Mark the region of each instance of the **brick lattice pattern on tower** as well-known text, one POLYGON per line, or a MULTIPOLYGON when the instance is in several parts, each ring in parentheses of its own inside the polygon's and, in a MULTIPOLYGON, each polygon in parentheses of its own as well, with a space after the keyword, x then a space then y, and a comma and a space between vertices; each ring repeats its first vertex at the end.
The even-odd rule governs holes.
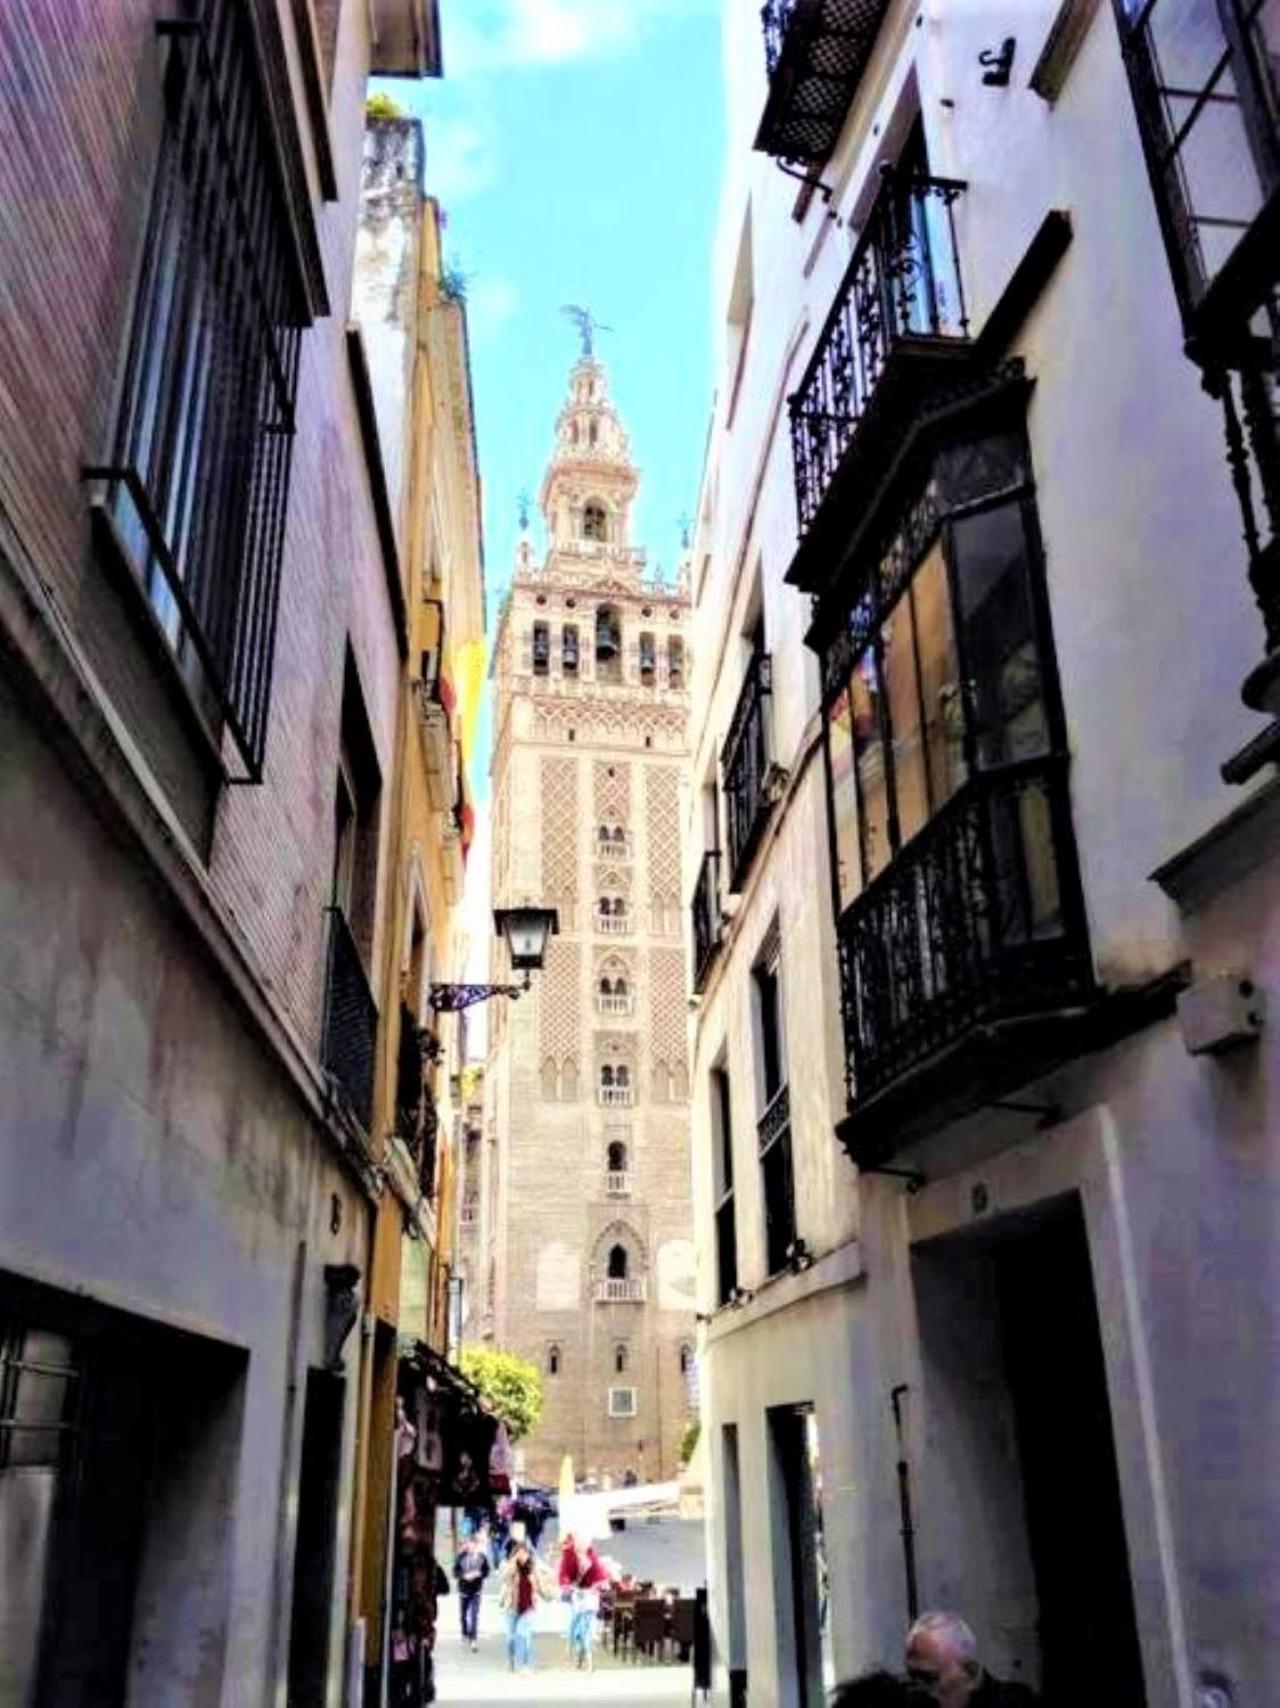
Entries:
POLYGON ((567 1452, 579 1476, 656 1478, 675 1475, 679 1438, 688 1414, 694 1295, 688 1141, 684 923, 679 903, 679 791, 686 754, 687 585, 650 580, 643 553, 629 543, 629 516, 638 480, 601 364, 587 357, 575 365, 539 501, 549 544, 540 563, 526 533, 495 645, 494 905, 537 899, 559 909, 560 927, 531 997, 495 1012, 487 1076, 488 1117, 496 1143, 498 1191, 492 1234, 493 1314, 476 1312, 469 1330, 538 1362, 548 1398, 542 1424, 524 1447, 527 1476, 554 1482, 567 1452), (682 673, 671 684, 669 640, 682 644, 682 673))

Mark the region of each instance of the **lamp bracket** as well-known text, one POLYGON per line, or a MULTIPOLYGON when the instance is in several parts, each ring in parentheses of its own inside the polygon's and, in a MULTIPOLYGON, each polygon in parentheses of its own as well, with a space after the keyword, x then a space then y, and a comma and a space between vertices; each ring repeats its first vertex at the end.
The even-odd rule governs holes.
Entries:
POLYGON ((428 995, 428 1005, 435 1014, 458 1012, 498 996, 506 996, 515 1001, 530 988, 530 979, 526 973, 525 982, 517 984, 431 984, 428 995))

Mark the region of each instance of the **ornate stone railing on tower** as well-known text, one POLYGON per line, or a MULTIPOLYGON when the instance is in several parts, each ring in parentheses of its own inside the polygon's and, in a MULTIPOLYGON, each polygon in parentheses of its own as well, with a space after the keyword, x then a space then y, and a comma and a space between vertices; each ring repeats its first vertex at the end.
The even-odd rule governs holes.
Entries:
POLYGON ((598 1279, 594 1285, 594 1302, 605 1303, 644 1303, 647 1299, 647 1280, 643 1277, 637 1278, 612 1278, 598 1279))
POLYGON ((598 1100, 600 1105, 604 1107, 631 1107, 633 1102, 633 1092, 631 1086, 603 1085, 598 1088, 598 1100))
POLYGON ((632 845, 629 837, 598 840, 596 846, 596 856, 601 859, 616 862, 622 862, 632 859, 632 845))
POLYGON ((622 1198, 630 1196, 631 1190, 631 1178, 629 1172, 613 1170, 606 1173, 606 1195, 613 1198, 622 1198))
POLYGON ((329 941, 324 1013, 322 1063, 360 1124, 368 1131, 372 1123, 374 1070, 379 1013, 351 927, 340 907, 329 908, 329 941))
POLYGON ((952 211, 966 185, 955 180, 900 175, 886 168, 883 182, 800 385, 789 402, 796 497, 801 535, 809 530, 838 479, 872 399, 897 376, 909 384, 914 372, 928 373, 941 356, 966 350, 968 325, 952 211))
POLYGON ((630 1016, 633 1012, 633 999, 630 993, 611 993, 599 992, 597 998, 597 1008, 599 1013, 617 1016, 630 1016))
POLYGON ((721 909, 719 887, 720 851, 716 849, 704 853, 691 905, 693 952, 693 987, 696 993, 703 989, 712 963, 722 943, 721 909))
POLYGON ((779 159, 816 168, 826 160, 835 146, 868 61, 890 0, 766 0, 762 13, 769 92, 754 147, 779 159))
POLYGON ((723 747, 721 759, 727 830, 729 889, 739 891, 768 815, 771 804, 765 784, 770 759, 766 704, 771 694, 771 659, 768 653, 757 652, 752 655, 723 747))
POLYGON ((608 935, 626 935, 632 930, 632 922, 630 916, 625 914, 602 914, 597 912, 595 917, 597 928, 601 933, 608 935))
POLYGON ((624 567, 644 567, 646 554, 643 548, 600 541, 582 539, 556 540, 551 549, 553 557, 562 557, 595 564, 605 564, 624 567))

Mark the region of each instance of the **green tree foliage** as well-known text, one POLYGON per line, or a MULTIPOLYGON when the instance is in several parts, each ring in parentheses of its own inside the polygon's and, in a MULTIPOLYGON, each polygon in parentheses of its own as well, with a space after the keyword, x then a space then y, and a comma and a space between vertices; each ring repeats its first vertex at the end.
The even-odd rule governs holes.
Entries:
POLYGON ((479 1390, 489 1408, 505 1423, 510 1437, 514 1441, 524 1437, 535 1427, 541 1416, 544 1400, 541 1373, 534 1364, 513 1354, 489 1347, 463 1347, 459 1360, 461 1371, 479 1390))
POLYGON ((388 120, 401 119, 407 116, 404 108, 385 92, 377 91, 368 97, 366 103, 366 117, 372 120, 388 120))
POLYGON ((686 1422, 678 1448, 678 1457, 680 1465, 684 1467, 690 1463, 700 1438, 700 1419, 694 1415, 686 1422))

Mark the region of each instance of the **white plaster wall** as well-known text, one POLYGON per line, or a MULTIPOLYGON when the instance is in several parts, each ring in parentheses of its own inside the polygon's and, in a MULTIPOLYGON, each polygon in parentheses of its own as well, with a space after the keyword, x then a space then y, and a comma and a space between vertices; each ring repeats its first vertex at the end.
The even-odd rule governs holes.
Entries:
MULTIPOLYGON (((194 946, 179 938, 136 862, 108 835, 10 697, 2 695, 4 835, 0 837, 0 1117, 7 1141, 0 1149, 0 1267, 248 1352, 242 1423, 235 1472, 231 1581, 221 1701, 273 1701, 268 1682, 285 1663, 305 1367, 324 1364, 324 1264, 349 1262, 367 1270, 368 1207, 322 1146, 308 1116, 194 946), (292 1322, 295 1264, 305 1241, 299 1325, 292 1322), (330 1194, 338 1197, 342 1225, 330 1231, 330 1194), (289 1426, 289 1388, 300 1383, 289 1426)), ((359 1330, 347 1344, 348 1405, 335 1584, 334 1644, 342 1644, 359 1330)), ((182 1622, 182 1585, 169 1583, 166 1618, 182 1622)), ((140 1631, 151 1610, 136 1612, 140 1631)))

